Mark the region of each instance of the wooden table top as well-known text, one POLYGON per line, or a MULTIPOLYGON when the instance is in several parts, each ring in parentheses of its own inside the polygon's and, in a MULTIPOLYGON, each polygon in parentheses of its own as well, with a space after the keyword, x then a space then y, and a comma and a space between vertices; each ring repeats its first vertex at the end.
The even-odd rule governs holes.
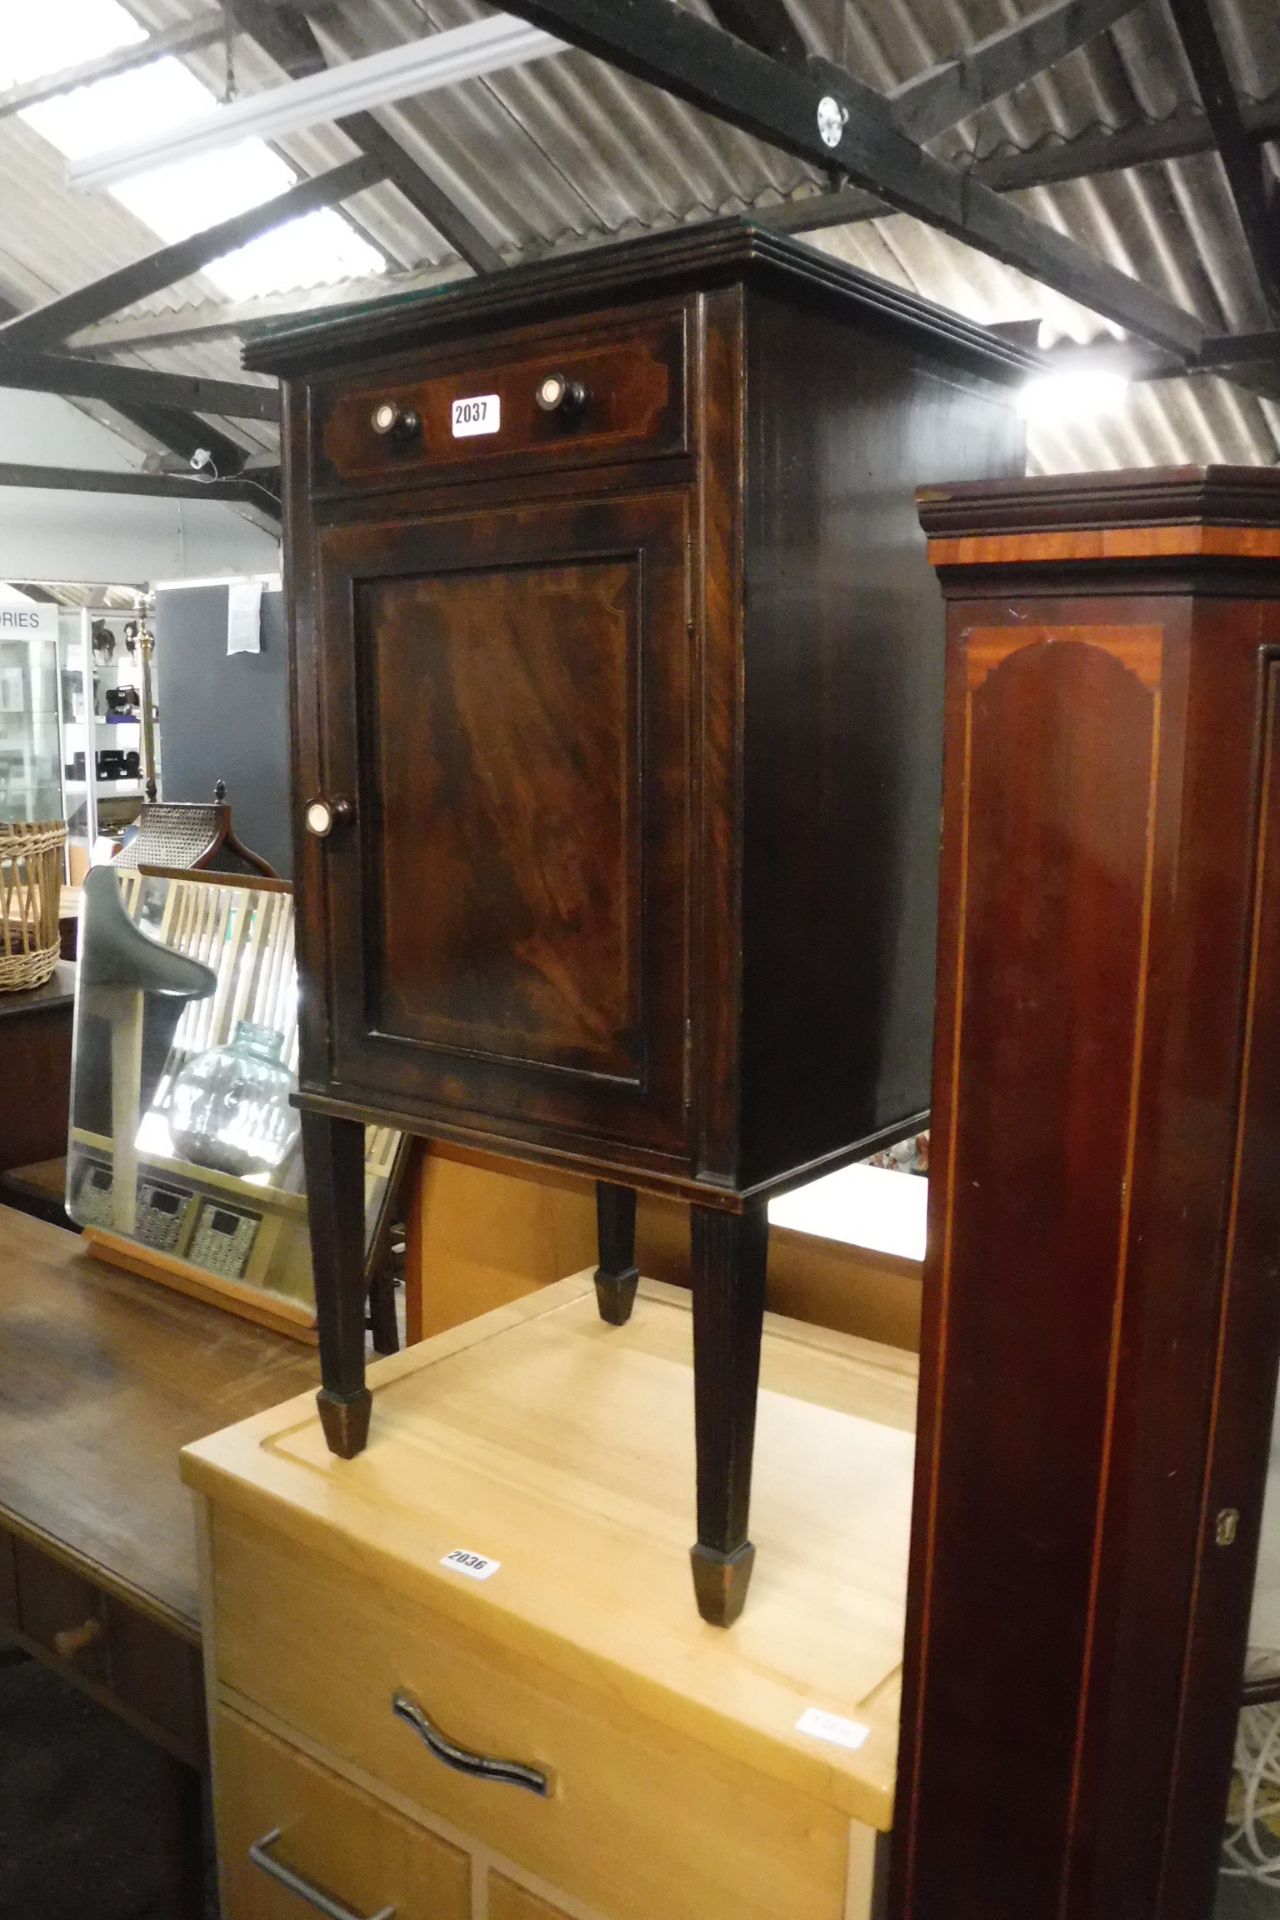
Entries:
POLYGON ((0 1521, 188 1637, 199 1638, 199 1614, 195 1540, 189 1496, 179 1477, 178 1454, 184 1445, 317 1385, 316 1354, 287 1338, 113 1268, 83 1252, 78 1236, 0 1206, 0 1521))
POLYGON ((745 1613, 728 1631, 703 1624, 695 1609, 687 1559, 695 1523, 691 1314, 687 1292, 644 1280, 631 1322, 619 1329, 600 1322, 590 1269, 376 1364, 368 1373, 375 1400, 368 1448, 354 1460, 335 1460, 325 1446, 312 1398, 281 1407, 187 1449, 183 1473, 202 1491, 296 1541, 546 1667, 739 1758, 866 1823, 887 1829, 892 1817, 915 1435, 916 1356, 776 1316, 766 1315, 752 1513, 758 1555, 745 1613), (501 1563, 494 1579, 460 1579, 443 1561, 457 1547, 501 1563), (810 1708, 841 1717, 848 1746, 798 1724, 810 1708))
POLYGON ((36 1012, 49 1011, 74 1003, 76 966, 74 962, 61 960, 56 963, 53 976, 39 988, 20 991, 0 992, 0 1019, 18 1017, 36 1012))

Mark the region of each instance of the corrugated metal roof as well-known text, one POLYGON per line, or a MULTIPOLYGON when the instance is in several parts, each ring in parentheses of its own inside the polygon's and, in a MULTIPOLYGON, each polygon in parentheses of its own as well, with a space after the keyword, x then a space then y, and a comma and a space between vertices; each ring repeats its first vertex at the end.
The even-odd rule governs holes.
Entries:
MULTIPOLYGON (((380 118, 512 263, 723 213, 764 209, 829 188, 823 173, 576 52, 381 111, 380 118)), ((1254 330, 1268 320, 1216 157, 1208 154, 1023 192, 1017 200, 1124 271, 1200 314, 1216 331, 1254 330)), ((933 143, 933 151, 962 164, 1156 120, 1196 104, 1196 88, 1164 6, 1149 0, 1116 28, 933 143)), ((1137 386, 1123 409, 1103 421, 1031 429, 1031 464, 1041 471, 1188 461, 1274 462, 1280 452, 1280 409, 1218 380, 1194 379, 1137 386)), ((0 124, 0 161, 11 183, 0 209, 0 285, 24 304, 89 280, 154 245, 146 230, 106 198, 69 195, 60 158, 12 118, 0 124)), ((812 243, 982 322, 1043 316, 1051 336, 1085 340, 1114 330, 1085 309, 903 215, 813 234, 812 243)), ((1032 0, 887 0, 873 8, 846 3, 839 20, 849 67, 881 89, 900 83, 1031 10, 1032 0)), ((333 60, 351 58, 483 15, 479 0, 368 0, 358 8, 333 9, 316 28, 333 60)), ((352 201, 347 210, 387 256, 391 275, 408 268, 447 277, 467 271, 446 244, 392 187, 380 186, 352 201)), ((1280 8, 1246 0, 1219 0, 1215 8, 1241 90, 1252 99, 1268 96, 1280 75, 1280 8)), ((138 363, 227 377, 238 358, 232 337, 179 339, 129 355, 138 363)), ((335 127, 321 127, 280 142, 281 150, 308 175, 350 156, 352 145, 335 127)), ((199 276, 140 305, 139 312, 211 320, 226 306, 199 276)), ((832 0, 792 0, 793 13, 815 50, 833 53, 838 10, 832 0)), ((236 63, 243 91, 280 82, 274 62, 242 37, 236 63)), ((150 28, 189 18, 206 0, 130 0, 131 10, 150 28)), ((249 447, 268 446, 271 434, 253 422, 218 422, 249 447)), ((221 83, 221 53, 209 48, 190 63, 211 86, 221 83)), ((133 315, 94 336, 127 344, 133 315)))
POLYGON ((131 612, 136 604, 137 589, 125 586, 56 582, 5 582, 6 586, 34 600, 55 604, 62 608, 75 609, 87 607, 131 612))

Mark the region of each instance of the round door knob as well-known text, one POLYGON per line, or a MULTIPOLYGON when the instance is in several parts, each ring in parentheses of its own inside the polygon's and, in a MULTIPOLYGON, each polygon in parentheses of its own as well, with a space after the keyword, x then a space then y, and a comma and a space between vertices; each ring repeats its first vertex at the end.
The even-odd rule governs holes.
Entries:
POLYGON ((404 444, 414 439, 420 431, 422 421, 415 410, 403 407, 395 401, 387 400, 375 406, 371 416, 371 425, 375 433, 398 444, 404 444))
POLYGON ((336 827, 347 823, 354 819, 355 810, 352 801, 346 798, 337 798, 331 801, 320 796, 308 802, 305 811, 305 823, 308 832, 318 838, 327 838, 336 827))
POLYGON ((90 1617, 76 1627, 59 1631, 53 1635, 53 1649, 63 1659, 72 1660, 97 1642, 102 1637, 102 1622, 95 1617, 90 1617))
POLYGON ((538 407, 545 412, 567 418, 574 417, 583 411, 587 403, 587 389, 583 383, 572 379, 559 371, 545 376, 538 384, 535 397, 538 407))

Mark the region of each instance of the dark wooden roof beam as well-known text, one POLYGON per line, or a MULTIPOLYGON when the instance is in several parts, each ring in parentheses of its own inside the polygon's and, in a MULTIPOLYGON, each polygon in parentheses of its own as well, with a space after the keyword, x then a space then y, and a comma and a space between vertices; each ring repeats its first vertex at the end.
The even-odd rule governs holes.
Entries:
POLYGON ((23 313, 0 327, 0 345, 40 349, 62 342, 77 331, 199 271, 204 266, 291 219, 357 194, 384 178, 384 170, 378 162, 365 155, 299 183, 273 198, 74 290, 23 313))
POLYGON ((1280 366, 1280 328, 1267 331, 1237 335, 1215 336, 1207 339, 1197 359, 1197 365, 1203 369, 1221 368, 1259 364, 1272 364, 1280 366))
MULTIPOLYGON (((199 446, 212 453, 220 475, 227 476, 236 473, 245 462, 246 450, 222 431, 194 413, 174 408, 120 401, 110 403, 112 411, 155 443, 188 460, 199 446)), ((0 321, 17 317, 19 311, 10 300, 0 294, 0 321)))
POLYGON ((58 394, 67 397, 95 399, 116 407, 150 406, 268 421, 280 419, 279 387, 183 375, 61 355, 50 355, 6 349, 0 340, 0 387, 58 394))
MULTIPOLYGON (((1068 140, 1046 140, 1022 152, 995 154, 964 163, 970 178, 1001 193, 1054 184, 1213 151, 1215 142, 1207 117, 1200 111, 1182 109, 1162 119, 1113 130, 1097 128, 1068 140)), ((878 219, 893 211, 879 197, 855 189, 793 201, 757 214, 782 231, 800 232, 878 219)), ((1278 93, 1263 102, 1241 102, 1241 114, 1247 138, 1256 144, 1280 138, 1280 97, 1278 93)))
MULTIPOLYGON (((273 498, 269 488, 252 479, 232 478, 203 481, 192 475, 68 468, 0 461, 0 487, 183 499, 205 499, 230 504, 261 505, 263 500, 273 498)), ((274 506, 278 518, 278 501, 274 506)))
POLYGON ((1170 10, 1197 85, 1227 180, 1231 196, 1259 282, 1273 312, 1280 311, 1280 211, 1270 172, 1260 148, 1248 137, 1226 55, 1212 16, 1210 0, 1169 0, 1170 10))
POLYGON ((708 0, 709 10, 719 25, 740 39, 771 56, 799 63, 806 61, 809 49, 784 0, 708 0))
POLYGON ((386 178, 478 275, 498 271, 505 265, 500 253, 446 193, 369 111, 342 117, 336 124, 362 151, 374 158, 383 169, 386 178))
POLYGON ((898 127, 860 113, 837 92, 825 99, 812 73, 766 56, 668 0, 510 0, 509 10, 634 75, 808 161, 840 167, 854 183, 955 238, 1030 275, 1158 345, 1189 356, 1199 348, 1208 330, 1196 316, 1106 263, 1079 244, 919 148, 898 127))
MULTIPOLYGON (((393 185, 477 274, 495 271, 505 265, 499 252, 449 196, 370 111, 365 111, 339 117, 334 123, 364 154, 376 159, 393 185)), ((328 63, 303 8, 286 0, 237 0, 237 17, 250 34, 291 79, 300 79, 324 70, 328 63)))
POLYGON ((902 85, 888 96, 900 126, 912 138, 923 143, 1027 82, 1134 11, 1140 0, 1051 0, 1015 25, 1003 28, 935 68, 902 85))

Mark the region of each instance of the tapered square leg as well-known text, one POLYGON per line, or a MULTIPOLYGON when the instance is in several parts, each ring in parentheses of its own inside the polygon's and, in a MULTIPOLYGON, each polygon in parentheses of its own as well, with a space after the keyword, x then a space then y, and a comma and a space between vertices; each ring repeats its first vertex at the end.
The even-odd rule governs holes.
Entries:
POLYGON ((768 1224, 763 1206, 735 1215, 696 1205, 691 1210, 692 1235, 698 1538, 691 1555, 695 1594, 700 1615, 713 1625, 728 1626, 742 1613, 756 1551, 749 1541, 750 1490, 767 1262, 768 1224))
POLYGON ((317 1405, 329 1450, 346 1459, 358 1454, 366 1445, 372 1400, 365 1384, 366 1291, 364 1267, 364 1128, 357 1122, 303 1111, 302 1128, 322 1382, 317 1405))
POLYGON ((399 1331, 396 1310, 396 1291, 390 1249, 387 1247, 369 1279, 367 1323, 375 1353, 381 1356, 393 1354, 399 1350, 399 1331))
POLYGON ((598 1181, 596 1191, 599 1264, 594 1277, 600 1315, 608 1324, 621 1326, 629 1319, 634 1303, 639 1275, 634 1256, 635 1242, 636 1195, 632 1189, 598 1181))

